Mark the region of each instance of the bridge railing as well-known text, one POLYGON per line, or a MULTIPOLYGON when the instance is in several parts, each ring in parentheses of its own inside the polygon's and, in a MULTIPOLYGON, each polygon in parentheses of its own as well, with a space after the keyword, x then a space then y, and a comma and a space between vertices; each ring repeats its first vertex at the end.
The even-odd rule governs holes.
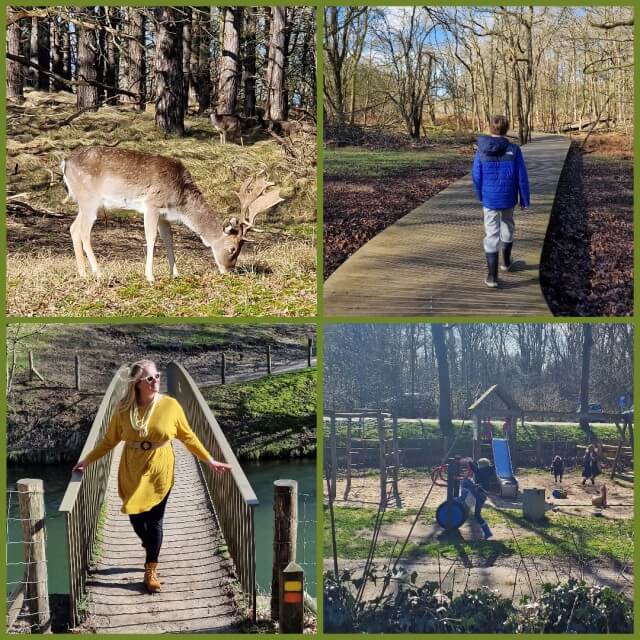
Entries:
POLYGON ((232 468, 230 472, 222 475, 215 474, 207 467, 203 468, 203 473, 218 521, 234 564, 240 585, 247 600, 248 608, 254 621, 256 616, 256 600, 254 507, 259 503, 252 488, 214 416, 191 377, 182 366, 172 361, 167 367, 168 391, 182 406, 194 432, 215 459, 229 463, 232 468))
MULTIPOLYGON (((99 517, 107 488, 113 452, 109 453, 86 468, 83 473, 74 472, 59 508, 60 512, 64 514, 69 557, 70 625, 75 628, 81 620, 81 604, 85 597, 85 584, 96 535, 99 517)), ((127 367, 123 366, 117 372, 111 382, 103 398, 80 456, 81 460, 92 450, 105 434, 116 404, 122 398, 126 385, 127 367)))

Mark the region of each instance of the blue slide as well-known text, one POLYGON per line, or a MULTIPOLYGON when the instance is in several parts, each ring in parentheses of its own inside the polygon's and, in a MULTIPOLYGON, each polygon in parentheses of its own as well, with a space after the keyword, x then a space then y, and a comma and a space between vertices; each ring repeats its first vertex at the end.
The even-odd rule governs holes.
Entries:
POLYGON ((507 439, 503 439, 493 438, 492 443, 494 462, 497 477, 501 480, 515 481, 511 461, 509 443, 507 439))

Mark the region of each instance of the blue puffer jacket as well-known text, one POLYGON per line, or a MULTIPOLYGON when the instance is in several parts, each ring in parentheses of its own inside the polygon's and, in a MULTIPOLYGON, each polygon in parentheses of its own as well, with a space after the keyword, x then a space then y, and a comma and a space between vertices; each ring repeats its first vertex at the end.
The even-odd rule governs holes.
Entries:
POLYGON ((478 139, 478 149, 472 166, 472 178, 477 197, 482 203, 484 207, 492 209, 508 209, 514 207, 520 201, 521 206, 528 207, 530 203, 529 196, 529 188, 526 168, 520 146, 510 143, 505 137, 481 136, 478 139))

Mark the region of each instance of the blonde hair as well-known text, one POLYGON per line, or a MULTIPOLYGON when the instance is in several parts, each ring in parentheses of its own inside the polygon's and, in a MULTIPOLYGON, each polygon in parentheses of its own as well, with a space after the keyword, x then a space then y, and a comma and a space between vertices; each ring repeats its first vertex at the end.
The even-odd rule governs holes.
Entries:
POLYGON ((130 367, 127 380, 127 388, 124 396, 117 406, 117 412, 128 412, 134 405, 136 401, 136 384, 143 378, 142 373, 144 369, 150 366, 156 366, 154 361, 147 359, 143 359, 133 363, 130 367))

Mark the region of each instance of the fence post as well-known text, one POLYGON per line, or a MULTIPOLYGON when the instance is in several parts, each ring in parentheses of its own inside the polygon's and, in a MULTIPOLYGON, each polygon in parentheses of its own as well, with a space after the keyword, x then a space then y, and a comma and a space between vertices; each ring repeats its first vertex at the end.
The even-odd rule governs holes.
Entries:
POLYGON ((79 355, 75 355, 75 388, 76 390, 80 390, 80 360, 79 355))
POLYGON ((266 354, 267 362, 267 374, 271 376, 272 370, 271 347, 271 345, 267 345, 267 356, 266 354))
POLYGON ((307 353, 307 366, 310 368, 312 365, 313 339, 313 338, 309 337, 308 336, 307 353))
POLYGON ((224 353, 222 353, 221 356, 221 384, 225 385, 226 379, 226 358, 224 353))
POLYGON ((30 617, 30 623, 37 626, 41 633, 51 633, 51 626, 48 591, 46 552, 44 493, 43 483, 42 479, 21 479, 16 484, 19 496, 20 514, 22 524, 25 562, 26 566, 26 600, 29 604, 30 617))
POLYGON ((297 633, 302 634, 304 626, 304 573, 302 568, 294 562, 290 562, 282 572, 280 584, 279 632, 282 633, 297 633))
POLYGON ((298 508, 298 486, 295 480, 283 479, 274 481, 274 532, 272 578, 271 601, 271 620, 278 620, 280 609, 280 593, 281 589, 280 580, 281 574, 288 565, 296 560, 296 551, 298 508))

